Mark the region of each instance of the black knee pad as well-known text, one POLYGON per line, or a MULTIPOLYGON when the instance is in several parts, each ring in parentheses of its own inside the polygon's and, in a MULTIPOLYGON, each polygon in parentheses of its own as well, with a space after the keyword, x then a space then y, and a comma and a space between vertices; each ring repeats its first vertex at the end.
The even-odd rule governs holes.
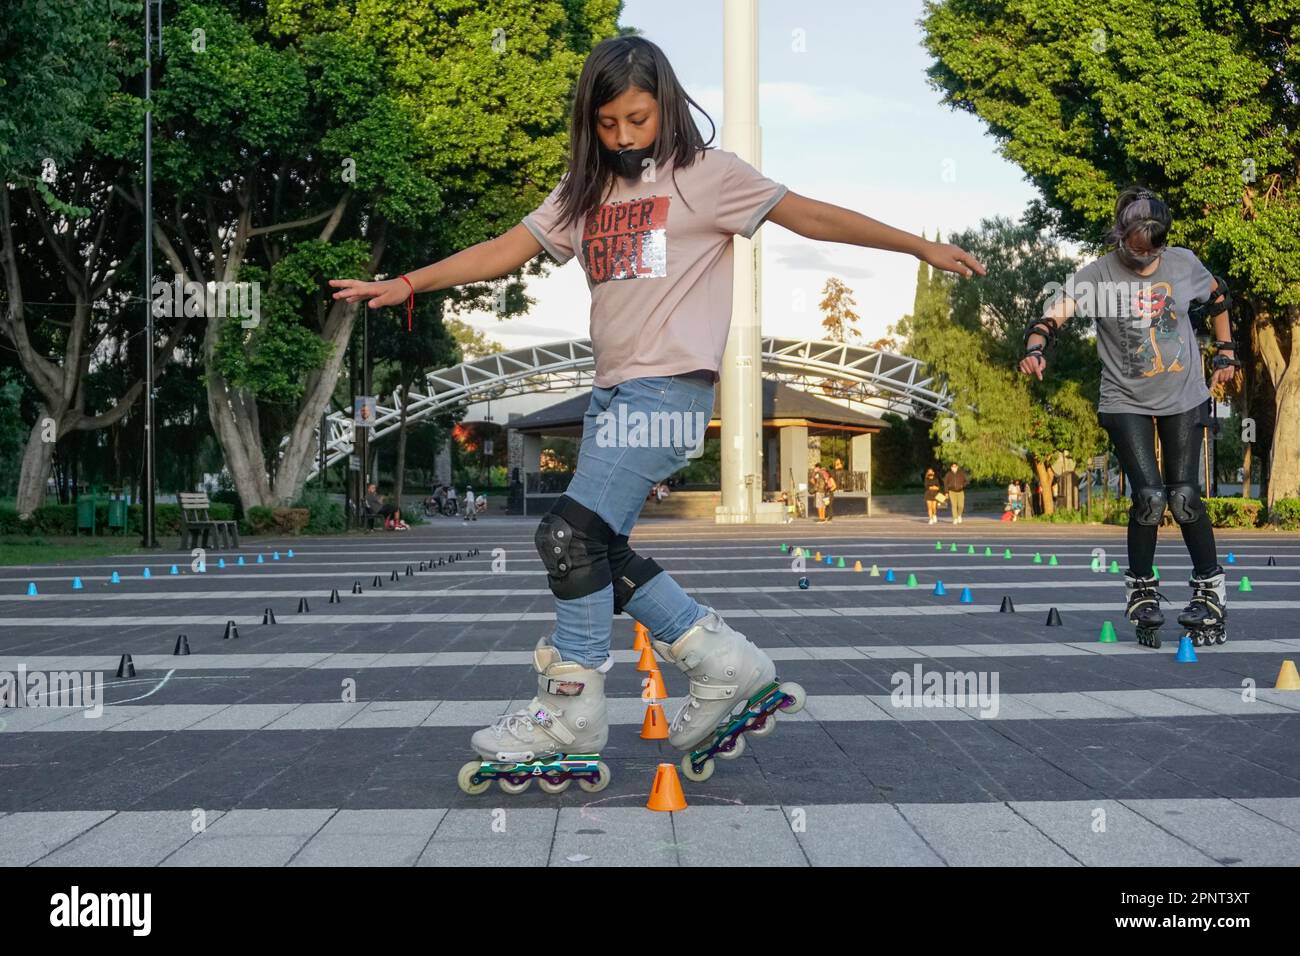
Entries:
POLYGON ((561 496, 550 512, 543 516, 535 535, 535 544, 548 573, 548 582, 554 595, 562 600, 570 600, 596 593, 612 583, 608 550, 615 537, 613 531, 601 517, 567 496, 561 496))
POLYGON ((1205 513, 1205 506, 1197 486, 1192 484, 1167 484, 1165 488, 1170 509, 1176 522, 1180 524, 1189 524, 1198 521, 1205 513))
POLYGON ((636 589, 660 573, 662 569, 653 559, 642 557, 630 548, 628 535, 617 535, 609 550, 609 559, 614 589, 614 614, 621 613, 626 605, 631 599, 636 589))
POLYGON ((1164 489, 1159 487, 1143 487, 1135 493, 1130 511, 1130 518, 1139 524, 1151 526, 1159 525, 1163 517, 1167 501, 1164 489))

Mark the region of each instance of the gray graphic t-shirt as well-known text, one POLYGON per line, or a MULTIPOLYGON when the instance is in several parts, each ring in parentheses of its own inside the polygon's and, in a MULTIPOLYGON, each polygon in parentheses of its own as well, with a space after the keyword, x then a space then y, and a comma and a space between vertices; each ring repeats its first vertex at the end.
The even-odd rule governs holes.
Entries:
POLYGON ((1121 264, 1113 251, 1079 269, 1067 282, 1063 294, 1076 300, 1076 313, 1095 320, 1098 350, 1102 363, 1099 411, 1161 416, 1181 413, 1207 401, 1209 396, 1197 340, 1186 311, 1191 300, 1206 300, 1214 283, 1212 275, 1189 248, 1169 246, 1161 256, 1155 272, 1142 277, 1121 264))

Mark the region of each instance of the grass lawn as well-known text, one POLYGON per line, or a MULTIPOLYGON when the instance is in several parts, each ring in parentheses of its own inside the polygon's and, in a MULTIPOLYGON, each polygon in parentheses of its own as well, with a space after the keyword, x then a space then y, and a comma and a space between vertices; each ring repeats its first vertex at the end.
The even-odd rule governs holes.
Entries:
POLYGON ((39 537, 15 536, 0 538, 0 566, 51 564, 56 562, 108 556, 144 553, 139 546, 139 538, 135 535, 124 535, 113 537, 91 537, 43 536, 39 537))

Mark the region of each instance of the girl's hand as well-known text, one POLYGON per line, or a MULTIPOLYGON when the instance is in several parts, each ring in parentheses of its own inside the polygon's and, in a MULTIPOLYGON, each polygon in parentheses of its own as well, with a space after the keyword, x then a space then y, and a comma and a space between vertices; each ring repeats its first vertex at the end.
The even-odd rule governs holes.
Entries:
POLYGON ((352 302, 369 300, 369 307, 372 309, 401 304, 410 296, 411 290, 405 281, 397 278, 389 280, 367 282, 362 280, 342 279, 329 279, 330 286, 340 289, 332 298, 352 302))
MULTIPOLYGON (((1237 367, 1231 366, 1214 370, 1210 382, 1210 386, 1231 381, 1235 375, 1237 367)), ((1230 358, 1235 358, 1235 353, 1232 351, 1225 351, 1221 353, 1230 358)))
POLYGON ((965 277, 969 277, 975 272, 981 275, 986 275, 986 268, 970 254, 955 245, 935 242, 928 242, 920 254, 920 258, 934 267, 944 271, 956 273, 965 277))
POLYGON ((1020 361, 1018 367, 1022 373, 1036 375, 1039 380, 1042 381, 1042 373, 1046 366, 1045 360, 1042 356, 1035 354, 1027 355, 1020 361))

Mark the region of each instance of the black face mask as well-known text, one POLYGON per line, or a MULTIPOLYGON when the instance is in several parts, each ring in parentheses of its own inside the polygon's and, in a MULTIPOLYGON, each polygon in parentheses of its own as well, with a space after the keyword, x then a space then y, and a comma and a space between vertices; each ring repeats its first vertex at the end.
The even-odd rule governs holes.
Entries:
POLYGON ((601 146, 601 151, 605 158, 618 175, 627 179, 635 179, 642 175, 644 169, 643 165, 645 161, 653 158, 655 151, 655 146, 653 142, 650 146, 639 149, 626 149, 615 152, 601 146))
POLYGON ((1134 271, 1140 271, 1148 266, 1164 253, 1164 245, 1147 253, 1139 255, 1129 250, 1125 241, 1120 241, 1116 247, 1116 256, 1123 265, 1134 271))

